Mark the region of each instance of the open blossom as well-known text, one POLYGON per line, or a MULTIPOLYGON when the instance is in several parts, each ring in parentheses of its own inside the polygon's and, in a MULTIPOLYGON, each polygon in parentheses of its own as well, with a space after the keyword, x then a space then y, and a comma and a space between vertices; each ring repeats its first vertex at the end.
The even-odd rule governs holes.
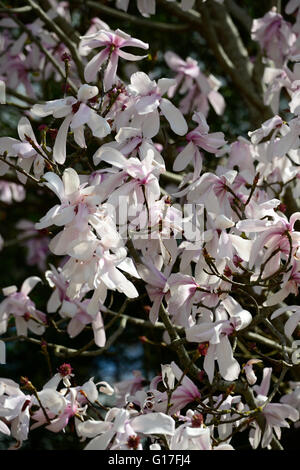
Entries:
POLYGON ((87 82, 91 82, 95 80, 98 72, 103 64, 108 61, 105 69, 104 78, 104 86, 106 91, 109 90, 116 81, 116 73, 118 65, 119 56, 120 57, 126 60, 133 61, 139 60, 147 56, 137 56, 127 52, 123 51, 123 47, 136 47, 144 49, 148 49, 148 44, 140 40, 134 38, 119 29, 114 32, 107 30, 101 30, 93 34, 81 37, 81 46, 87 46, 90 48, 104 48, 93 57, 85 67, 84 75, 87 82))
POLYGON ((156 135, 159 131, 160 123, 158 108, 168 121, 173 132, 179 135, 185 135, 188 129, 186 121, 181 112, 167 99, 162 97, 175 82, 173 79, 169 79, 163 78, 158 80, 158 82, 150 79, 148 75, 143 72, 136 72, 131 77, 131 82, 128 86, 129 93, 135 98, 135 102, 134 106, 138 116, 138 121, 143 120, 142 128, 145 136, 152 137, 156 135))
POLYGON ((17 383, 10 379, 4 378, 0 378, 0 432, 1 432, 14 438, 17 442, 14 448, 17 448, 21 446, 23 441, 27 440, 29 431, 30 421, 30 406, 32 402, 33 396, 23 393, 17 383), (7 425, 1 420, 4 419, 7 425))
POLYGON ((263 50, 266 51, 268 57, 274 61, 276 66, 280 67, 291 51, 291 49, 296 40, 296 36, 291 30, 291 25, 284 20, 282 16, 274 11, 269 11, 264 17, 254 20, 252 27, 252 39, 253 39, 259 42, 263 50))
MULTIPOLYGON (((27 117, 22 117, 18 123, 18 133, 20 140, 8 137, 0 139, 0 146, 1 152, 7 152, 9 156, 17 157, 17 165, 24 170, 29 173, 32 166, 35 177, 39 179, 44 171, 45 161, 43 156, 47 157, 44 151, 38 143, 35 136, 30 122, 27 117)), ((21 183, 26 184, 27 178, 22 172, 17 172, 17 176, 21 183)))
POLYGON ((281 437, 281 428, 289 428, 290 426, 287 420, 295 421, 299 420, 299 414, 298 410, 286 403, 268 403, 264 405, 268 398, 268 394, 271 380, 272 368, 264 368, 262 381, 260 385, 254 385, 253 389, 255 390, 256 394, 255 400, 257 405, 262 407, 262 412, 266 420, 266 424, 263 433, 257 423, 254 423, 254 427, 250 432, 250 438, 249 436, 250 443, 254 449, 257 448, 260 442, 262 448, 268 447, 270 444, 274 435, 275 434, 279 440, 281 437))
POLYGON ((45 332, 46 315, 37 309, 34 302, 29 298, 29 294, 36 284, 42 280, 34 275, 25 280, 22 285, 20 291, 18 291, 16 286, 10 286, 3 289, 3 294, 7 297, 0 303, 0 333, 6 332, 10 315, 13 315, 15 319, 17 334, 27 336, 28 329, 39 336, 45 332))
POLYGON ((284 217, 277 216, 274 221, 262 220, 255 220, 249 219, 238 222, 236 226, 238 229, 247 233, 256 232, 257 236, 252 246, 249 262, 250 269, 252 268, 260 257, 261 251, 265 245, 267 249, 260 261, 262 263, 266 262, 266 266, 263 272, 264 278, 279 270, 281 258, 289 259, 290 252, 293 254, 299 245, 300 233, 294 230, 294 224, 300 217, 300 213, 298 212, 292 214, 289 221, 284 217), (271 253, 275 254, 270 258, 271 253))
POLYGON ((142 450, 141 437, 148 437, 158 435, 165 435, 170 436, 174 434, 175 428, 175 422, 171 417, 159 412, 155 412, 146 414, 140 414, 136 412, 112 407, 106 415, 105 421, 93 421, 89 420, 77 425, 77 432, 80 437, 87 438, 94 438, 86 445, 85 450, 142 450))
POLYGON ((119 185, 125 180, 126 182, 113 192, 114 186, 111 187, 112 192, 108 199, 108 203, 116 207, 120 205, 122 201, 128 203, 133 207, 142 207, 145 199, 150 207, 160 197, 160 191, 158 179, 158 175, 165 171, 164 163, 155 161, 156 153, 149 145, 142 161, 135 157, 127 158, 122 155, 118 150, 103 146, 94 154, 93 160, 95 165, 102 161, 111 164, 119 170, 117 178, 112 177, 112 180, 119 185))
POLYGON ((183 409, 188 404, 201 399, 201 394, 198 388, 192 380, 187 377, 174 361, 169 365, 162 366, 162 375, 156 377, 151 381, 150 388, 150 393, 153 392, 153 409, 156 411, 165 411, 169 400, 167 391, 161 392, 155 387, 162 381, 164 384, 166 389, 170 391, 173 390, 171 395, 170 406, 167 414, 172 415, 183 409), (175 379, 180 383, 175 388, 173 386, 175 379), (167 378, 166 375, 166 370, 167 372, 167 378))
POLYGON ((185 61, 172 51, 167 51, 164 57, 169 67, 178 73, 175 78, 176 82, 168 91, 168 95, 171 99, 179 87, 179 94, 187 94, 180 102, 180 109, 185 114, 193 110, 200 111, 206 116, 207 116, 209 109, 209 102, 217 114, 222 114, 225 107, 225 102, 223 96, 217 91, 222 83, 210 74, 207 78, 200 70, 197 61, 190 57, 187 57, 185 61))
POLYGON ((78 90, 77 98, 71 96, 61 99, 49 101, 42 105, 37 104, 32 107, 33 114, 39 117, 43 117, 51 115, 55 118, 64 118, 64 119, 58 131, 53 149, 53 157, 56 162, 60 164, 64 163, 66 159, 66 145, 68 129, 71 128, 74 133, 74 141, 82 148, 86 148, 86 144, 84 134, 84 125, 87 124, 95 137, 103 138, 112 131, 106 119, 99 115, 96 109, 92 108, 89 101, 98 95, 99 91, 97 87, 84 84, 78 90))
POLYGON ((233 333, 242 329, 249 325, 252 321, 252 317, 250 313, 242 308, 232 297, 227 297, 222 303, 223 308, 216 309, 215 318, 215 322, 210 319, 204 319, 197 324, 191 327, 186 329, 186 337, 188 341, 202 343, 208 341, 209 345, 204 361, 204 368, 211 384, 213 380, 215 368, 215 361, 217 361, 219 367, 219 371, 222 377, 226 380, 236 380, 240 372, 240 366, 237 360, 233 357, 233 353, 230 342, 228 337, 233 333))

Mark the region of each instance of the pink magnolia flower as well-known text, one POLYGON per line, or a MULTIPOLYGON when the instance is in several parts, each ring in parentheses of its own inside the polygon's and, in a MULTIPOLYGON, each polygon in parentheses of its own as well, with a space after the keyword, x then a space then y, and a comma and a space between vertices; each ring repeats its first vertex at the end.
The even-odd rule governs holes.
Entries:
POLYGON ((203 318, 198 324, 186 329, 186 335, 187 341, 201 343, 209 341, 209 347, 205 356, 203 367, 208 376, 210 383, 212 383, 214 377, 215 361, 218 361, 219 371, 223 379, 232 381, 238 378, 240 371, 240 366, 237 360, 234 358, 232 349, 228 338, 234 331, 238 331, 244 328, 250 324, 252 320, 252 316, 248 311, 243 309, 239 303, 235 301, 232 297, 229 296, 221 302, 221 306, 215 310, 215 319, 203 318))
POLYGON ((171 417, 159 412, 140 414, 123 409, 111 408, 107 414, 104 421, 88 421, 77 424, 77 431, 80 437, 94 437, 85 448, 85 450, 142 450, 142 446, 140 442, 141 437, 148 437, 158 435, 163 435, 170 436, 174 434, 175 428, 175 422, 171 417), (110 444, 114 436, 112 444, 110 444))
POLYGON ((203 422, 203 417, 199 412, 188 409, 185 416, 180 416, 179 420, 184 422, 180 424, 175 431, 174 436, 172 436, 170 443, 170 450, 193 450, 197 451, 202 450, 234 450, 232 446, 226 442, 213 447, 212 445, 211 430, 209 426, 205 426, 203 422))
MULTIPOLYGON (((209 127, 203 114, 199 111, 193 114, 193 120, 198 123, 198 126, 187 134, 186 139, 189 143, 177 156, 172 167, 174 171, 181 171, 187 167, 187 165, 193 162, 194 168, 194 172, 192 182, 196 181, 199 179, 202 168, 202 155, 199 150, 198 147, 208 152, 217 154, 226 143, 224 139, 224 134, 221 132, 209 133, 209 127)), ((183 191, 175 194, 178 195, 184 195, 183 191)))
POLYGON ((137 121, 143 120, 142 123, 142 129, 145 136, 151 137, 155 136, 158 132, 160 125, 158 107, 168 121, 173 132, 179 135, 185 135, 188 129, 186 121, 182 114, 169 100, 162 97, 175 82, 173 79, 169 79, 163 78, 158 80, 158 82, 150 79, 148 75, 143 72, 137 72, 131 75, 131 82, 128 88, 129 92, 135 99, 135 104, 134 104, 138 117, 137 121))
MULTIPOLYGON (((287 312, 292 312, 291 316, 288 319, 285 323, 284 328, 284 332, 287 338, 289 338, 292 342, 293 338, 292 335, 296 328, 300 322, 300 307, 297 305, 287 305, 275 310, 272 314, 270 318, 272 320, 287 312)), ((298 276, 299 274, 299 268, 298 269, 298 276)), ((299 266, 299 262, 298 265, 299 266)))
POLYGON ((22 442, 28 438, 30 419, 30 408, 34 396, 24 394, 20 389, 19 385, 10 379, 4 378, 0 378, 0 431, 5 434, 10 435, 17 440, 17 444, 10 448, 19 448, 22 444, 22 442), (5 423, 1 420, 4 419, 5 423))
POLYGON ((70 337, 73 338, 80 334, 88 324, 92 324, 93 331, 95 344, 99 347, 104 347, 106 342, 106 337, 103 320, 100 310, 93 315, 92 315, 87 312, 87 308, 90 301, 87 299, 81 302, 75 298, 71 300, 64 300, 60 309, 59 312, 62 318, 70 318, 71 320, 68 324, 67 331, 70 337))
POLYGON ((191 379, 184 375, 182 371, 173 360, 170 365, 170 371, 168 374, 168 382, 166 387, 165 366, 162 366, 162 376, 158 376, 153 379, 150 385, 150 392, 152 392, 154 396, 153 401, 154 403, 153 408, 155 411, 167 412, 170 416, 178 412, 188 404, 198 400, 201 398, 201 394, 198 388, 191 379), (167 392, 160 392, 156 388, 160 381, 162 381, 167 389, 172 391, 175 377, 177 381, 181 381, 180 385, 176 387, 172 393, 170 402, 171 404, 170 408, 166 411, 169 399, 167 392))
POLYGON ((248 233, 254 232, 258 233, 262 232, 253 243, 249 263, 250 269, 254 266, 264 246, 268 247, 266 252, 265 252, 261 262, 267 260, 272 253, 279 248, 281 250, 271 258, 264 271, 264 276, 266 277, 279 269, 281 257, 288 258, 290 251, 293 253, 299 247, 300 233, 293 230, 296 221, 300 219, 300 213, 297 212, 292 214, 289 221, 286 218, 277 216, 274 221, 262 220, 255 220, 249 219, 238 222, 236 226, 238 230, 248 233), (288 239, 287 232, 290 237, 288 239), (290 244, 290 240, 291 238, 291 247, 290 244))
POLYGON ((115 183, 120 184, 125 180, 129 179, 117 189, 111 192, 107 202, 117 208, 122 201, 127 201, 132 206, 142 208, 145 200, 147 201, 149 207, 160 198, 160 189, 157 176, 165 171, 164 163, 159 163, 155 160, 156 154, 152 148, 148 146, 145 156, 142 161, 134 157, 128 159, 121 154, 118 150, 109 147, 103 146, 95 153, 93 159, 96 166, 101 160, 110 164, 120 170, 118 179, 114 179, 115 183))
POLYGON ((155 323, 158 319, 161 303, 169 288, 167 281, 167 279, 173 267, 173 263, 166 266, 166 267, 163 273, 157 269, 150 259, 144 260, 144 265, 138 265, 137 269, 141 277, 146 283, 146 289, 150 299, 153 303, 153 304, 149 313, 149 318, 152 323, 155 323))
POLYGON ((140 371, 136 370, 132 372, 133 378, 129 378, 116 383, 114 386, 117 400, 116 405, 121 406, 125 405, 128 402, 127 397, 134 394, 139 390, 142 390, 145 382, 145 378, 143 376, 140 371))
POLYGON ((213 75, 205 76, 200 70, 197 61, 187 56, 186 62, 173 52, 167 51, 164 57, 169 67, 178 73, 175 78, 176 84, 168 90, 168 97, 173 97, 178 87, 181 95, 188 92, 185 98, 180 101, 180 109, 185 114, 192 110, 200 111, 205 115, 207 115, 209 108, 209 102, 217 114, 222 114, 225 107, 224 97, 217 91, 221 84, 213 75))
POLYGON ((270 11, 261 18, 253 20, 252 29, 252 39, 258 41, 260 45, 270 59, 274 60, 276 66, 280 67, 291 52, 291 49, 296 40, 296 36, 292 31, 291 25, 283 19, 281 15, 275 11, 270 11))
POLYGON ((3 294, 7 297, 0 303, 0 333, 6 332, 10 315, 14 316, 16 325, 17 335, 22 335, 27 336, 28 329, 35 334, 40 335, 44 333, 45 329, 44 324, 46 324, 46 315, 42 312, 36 309, 35 303, 30 299, 28 295, 35 286, 41 279, 35 276, 26 279, 23 283, 19 292, 17 290, 17 286, 10 286, 3 289, 3 294))
POLYGON ((290 426, 287 420, 295 421, 299 420, 299 414, 298 410, 288 404, 282 403, 271 403, 263 404, 267 401, 272 371, 272 368, 264 368, 263 373, 263 378, 260 386, 256 385, 253 388, 256 393, 256 397, 255 400, 258 406, 262 407, 262 412, 266 420, 266 424, 263 433, 257 423, 255 422, 249 436, 250 444, 255 450, 261 441, 261 447, 264 448, 269 446, 275 433, 275 434, 279 440, 281 437, 281 427, 289 428, 290 426))
MULTIPOLYGON (((80 406, 76 399, 77 391, 73 388, 69 388, 66 397, 52 388, 45 388, 39 392, 39 397, 44 408, 51 422, 45 426, 49 431, 58 432, 65 429, 70 419, 74 417, 76 414, 80 414, 83 410, 80 406)), ((31 426, 31 430, 35 429, 47 423, 47 420, 41 408, 39 410, 33 413, 32 418, 36 422, 31 426)), ((34 404, 38 405, 36 398, 34 404)))
POLYGON ((87 124, 95 137, 102 138, 106 136, 112 131, 106 119, 99 115, 95 109, 91 107, 88 102, 99 93, 98 87, 84 84, 78 90, 77 98, 70 96, 66 98, 45 102, 47 104, 35 104, 32 108, 32 113, 39 117, 44 117, 52 114, 54 118, 64 118, 64 119, 58 131, 53 149, 53 157, 56 162, 60 164, 64 163, 66 159, 66 147, 67 135, 69 127, 73 130, 75 142, 82 148, 86 148, 86 144, 84 134, 84 125, 87 124))
POLYGON ((227 188, 230 188, 238 173, 234 170, 229 170, 219 176, 213 173, 203 173, 201 176, 185 189, 175 194, 177 197, 187 193, 187 197, 188 201, 196 202, 198 204, 203 203, 208 211, 223 215, 229 219, 234 218, 234 213, 231 207, 231 203, 233 199, 233 196, 227 188))
POLYGON ((188 133, 186 137, 187 141, 192 142, 196 145, 210 153, 216 153, 220 151, 221 147, 223 147, 226 143, 223 132, 209 133, 209 127, 204 116, 201 112, 195 112, 193 115, 193 119, 198 125, 194 130, 188 133))
POLYGON ((134 38, 118 29, 114 32, 105 30, 101 30, 94 34, 81 37, 81 46, 87 46, 91 48, 97 48, 104 47, 101 52, 97 53, 93 58, 86 66, 84 72, 85 78, 87 82, 91 82, 95 80, 98 72, 105 61, 108 61, 104 74, 104 87, 106 91, 109 90, 116 81, 116 74, 119 57, 131 61, 139 60, 148 56, 136 56, 122 50, 123 47, 136 47, 144 49, 148 49, 149 45, 140 40, 134 38))

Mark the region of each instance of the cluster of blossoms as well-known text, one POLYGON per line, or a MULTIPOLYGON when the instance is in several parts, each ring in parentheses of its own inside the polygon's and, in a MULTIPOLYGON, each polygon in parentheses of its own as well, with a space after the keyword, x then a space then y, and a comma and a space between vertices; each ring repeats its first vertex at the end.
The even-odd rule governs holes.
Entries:
MULTIPOLYGON (((290 294, 298 296, 300 281, 300 232, 297 228, 300 212, 288 206, 291 190, 295 201, 300 196, 299 149, 300 138, 299 47, 299 23, 290 24, 274 10, 253 22, 252 37, 259 43, 268 63, 264 75, 266 104, 270 104, 274 114, 248 135, 229 143, 223 132, 212 132, 207 121, 210 105, 217 115, 223 115, 225 102, 219 90, 221 83, 212 75, 206 76, 193 58, 182 59, 169 50, 164 59, 176 77, 156 79, 150 74, 135 70, 127 82, 119 77, 119 60, 138 61, 146 57, 131 54, 122 48, 133 47, 148 50, 148 44, 96 19, 74 50, 68 42, 64 45, 57 31, 49 32, 41 18, 27 25, 25 32, 14 42, 9 32, 19 26, 15 18, 5 17, 0 21, 7 29, 1 47, 8 49, 9 67, 5 68, 2 55, 0 62, 1 77, 8 91, 21 82, 30 98, 35 96, 27 70, 42 69, 48 54, 66 64, 62 78, 54 60, 46 63, 45 79, 55 72, 55 80, 64 82, 64 89, 57 99, 33 103, 18 122, 18 138, 4 137, 0 138, 0 174, 4 179, 0 199, 8 203, 25 197, 24 186, 34 183, 40 195, 54 204, 35 221, 21 220, 17 228, 25 233, 18 240, 28 247, 28 265, 37 265, 43 275, 26 278, 19 291, 16 286, 4 287, 0 310, 0 364, 10 363, 6 344, 13 334, 26 341, 35 335, 34 342, 57 355, 73 354, 74 350, 48 342, 48 330, 54 326, 73 338, 90 329, 93 336, 92 341, 74 354, 90 352, 94 355, 109 348, 118 337, 119 330, 112 331, 109 315, 120 321, 121 333, 129 322, 160 331, 161 346, 172 349, 178 356, 171 364, 161 364, 161 371, 149 384, 140 373, 113 386, 103 381, 95 384, 92 377, 81 386, 75 386, 71 366, 65 363, 40 390, 23 377, 20 386, 10 378, 0 378, 0 433, 14 438, 19 448, 30 432, 41 425, 56 434, 72 424, 85 449, 136 450, 233 450, 235 434, 246 431, 252 448, 280 448, 281 429, 300 424, 300 381, 292 380, 280 387, 285 375, 297 365, 300 306, 290 304, 290 294), (42 312, 31 298, 31 292, 40 281, 52 289, 42 312), (144 296, 149 300, 148 316, 135 317, 129 307, 144 296), (288 119, 280 117, 280 91, 287 90, 288 119), (34 42, 27 44, 28 35, 41 36, 42 49, 34 42), (14 168, 18 186, 4 180, 14 168), (186 96, 176 106, 176 91, 186 96), (213 157, 217 163, 214 172, 208 163, 213 157), (292 59, 295 63, 293 71, 287 65, 292 59), (49 252, 57 262, 48 263, 49 252), (100 402, 99 393, 104 395, 104 404, 100 402), (40 136, 32 129, 39 126, 40 136)), ((50 21, 68 11, 64 2, 51 2, 52 8, 43 14, 50 21)), ((145 17, 155 13, 155 2, 137 1, 137 7, 145 17)), ((286 13, 300 10, 300 2, 289 1, 286 13)), ((181 1, 181 8, 186 12, 194 6, 194 1, 181 1)), ((117 1, 117 7, 126 11, 129 1, 117 1)))

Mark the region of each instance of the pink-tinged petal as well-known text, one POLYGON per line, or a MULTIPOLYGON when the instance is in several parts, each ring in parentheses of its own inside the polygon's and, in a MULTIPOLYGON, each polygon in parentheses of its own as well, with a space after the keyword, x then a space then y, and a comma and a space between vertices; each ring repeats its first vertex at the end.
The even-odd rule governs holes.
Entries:
POLYGON ((185 119, 181 112, 172 104, 169 100, 162 98, 160 104, 160 108, 162 113, 166 118, 169 123, 172 130, 178 135, 182 136, 186 134, 188 130, 188 127, 185 119))
POLYGON ((87 148, 84 133, 84 126, 81 126, 73 130, 73 134, 75 142, 82 148, 87 148))
POLYGON ((84 75, 85 79, 87 82, 91 82, 95 80, 97 76, 98 71, 99 71, 101 66, 109 56, 109 49, 108 47, 103 50, 94 56, 91 61, 87 64, 84 71, 84 75))
POLYGON ((42 282, 40 278, 36 276, 34 276, 27 278, 23 283, 21 289, 21 291, 24 295, 28 295, 38 282, 42 282))
POLYGON ((119 48, 118 55, 118 56, 126 60, 131 61, 137 61, 145 58, 149 55, 138 56, 124 51, 120 49, 119 48))
POLYGON ((75 259, 82 260, 86 260, 90 259, 98 245, 98 241, 97 240, 93 240, 91 241, 83 241, 79 242, 75 245, 70 247, 68 251, 68 255, 75 258, 75 259))
POLYGON ((228 336, 224 336, 221 340, 220 344, 217 346, 216 357, 217 355, 217 360, 219 367, 219 371, 221 375, 225 380, 232 381, 237 380, 240 372, 240 366, 236 359, 233 357, 233 353, 231 345, 228 336))
POLYGON ((115 53, 112 53, 109 61, 104 74, 104 78, 103 82, 104 86, 104 91, 108 91, 113 85, 116 81, 116 75, 118 63, 118 55, 115 51, 115 53))
POLYGON ((257 395, 261 395, 267 397, 269 391, 271 378, 272 372, 272 368, 264 368, 263 371, 263 378, 260 386, 256 385, 253 388, 257 394, 257 395))
POLYGON ((142 126, 142 130, 144 137, 152 138, 153 137, 159 132, 160 123, 160 119, 158 110, 156 108, 154 111, 146 115, 143 119, 142 126))
POLYGON ((112 278, 111 279, 115 284, 118 291, 123 293, 129 298, 135 298, 139 296, 139 294, 133 283, 126 278, 120 271, 116 269, 112 269, 108 275, 112 278))
POLYGON ((106 343, 106 337, 103 320, 102 317, 101 312, 98 312, 98 313, 95 319, 92 323, 92 328, 93 328, 95 344, 99 347, 104 347, 106 343))
POLYGON ((213 382, 215 365, 215 359, 216 359, 215 355, 216 349, 216 345, 210 344, 204 359, 203 367, 208 377, 210 383, 212 383, 213 382))
POLYGON ((74 115, 73 117, 70 125, 71 129, 77 128, 85 124, 89 121, 92 110, 85 103, 81 103, 78 110, 74 115))
POLYGON ((55 142, 53 149, 53 157, 56 162, 60 164, 64 163, 66 159, 66 147, 67 135, 69 127, 73 118, 73 115, 68 115, 64 120, 59 129, 55 142))
POLYGON ((54 173, 50 172, 46 172, 48 173, 44 174, 44 179, 48 182, 43 184, 48 187, 56 194, 58 198, 62 200, 65 196, 64 186, 62 181, 59 176, 54 173))
POLYGON ((79 436, 79 437, 92 438, 96 435, 102 434, 109 430, 112 426, 112 423, 108 422, 87 420, 88 421, 82 422, 79 421, 77 425, 76 424, 76 429, 79 436))
POLYGON ((167 64, 172 70, 177 71, 178 71, 179 68, 186 67, 186 62, 178 56, 178 55, 171 51, 167 51, 164 55, 164 58, 167 64))
POLYGON ((160 91, 160 94, 163 95, 167 92, 169 88, 176 85, 176 80, 174 79, 162 78, 158 80, 157 84, 160 91))
MULTIPOLYGON (((18 165, 24 170, 29 173, 30 170, 33 162, 34 161, 34 157, 31 157, 27 158, 19 158, 17 162, 18 165)), ((26 184, 27 180, 27 178, 24 174, 17 171, 16 171, 18 179, 22 184, 26 184)))
POLYGON ((297 310, 299 314, 300 310, 300 306, 298 305, 287 305, 289 306, 284 306, 278 309, 273 312, 270 318, 272 320, 276 318, 281 315, 281 314, 289 311, 290 312, 297 312, 297 310))
POLYGON ((22 141, 26 141, 26 139, 25 135, 31 138, 36 145, 38 145, 36 139, 30 122, 28 118, 27 117, 23 117, 19 120, 18 125, 18 132, 19 136, 22 141))
POLYGON ((249 441, 253 449, 256 449, 259 445, 261 439, 262 433, 258 425, 257 424, 253 430, 253 427, 250 431, 249 436, 249 441))
POLYGON ((101 283, 95 290, 93 295, 88 305, 87 309, 87 313, 92 316, 96 316, 99 311, 99 301, 103 304, 104 304, 107 294, 107 288, 104 283, 101 283))
POLYGON ((253 243, 253 241, 244 239, 239 236, 231 234, 230 233, 229 237, 232 244, 236 250, 237 253, 244 261, 248 262, 250 258, 251 251, 253 243))
POLYGON ((250 385, 254 385, 256 383, 257 379, 253 369, 253 365, 258 363, 262 363, 263 361, 259 359, 251 359, 247 361, 248 362, 244 365, 243 369, 245 373, 247 380, 250 385))
POLYGON ((275 293, 274 294, 272 293, 268 296, 267 300, 263 303, 263 306, 271 306, 276 305, 283 301, 291 292, 290 286, 287 283, 287 285, 275 293))
POLYGON ((75 337, 85 328, 85 324, 84 324, 81 322, 75 317, 73 318, 72 318, 68 325, 67 330, 68 333, 71 339, 75 337))
POLYGON ((76 103, 77 100, 76 99, 72 97, 73 98, 72 103, 73 104, 67 104, 58 108, 53 110, 53 117, 58 119, 61 118, 65 117, 71 114, 72 112, 72 105, 76 103))
POLYGON ((117 150, 113 148, 106 147, 102 147, 94 154, 93 159, 94 164, 97 165, 100 161, 104 161, 116 167, 121 169, 125 168, 128 164, 128 160, 117 150))
POLYGON ((190 142, 177 156, 174 162, 173 166, 173 170, 178 172, 184 170, 187 166, 192 160, 194 156, 195 152, 195 147, 193 143, 194 142, 190 142))
POLYGON ((49 245, 49 248, 54 254, 59 255, 65 255, 67 252, 69 248, 71 243, 78 238, 79 234, 79 230, 73 227, 69 227, 67 228, 57 234, 51 241, 49 245))
POLYGON ((226 104, 225 106, 225 101, 223 97, 218 91, 214 90, 213 90, 208 94, 208 98, 209 100, 211 105, 215 111, 218 115, 222 115, 224 111, 226 104))
POLYGON ((159 296, 155 299, 150 311, 149 315, 149 319, 154 325, 158 319, 160 306, 163 298, 163 295, 159 296))
POLYGON ((85 446, 84 450, 106 450, 109 444, 115 433, 115 432, 116 431, 112 430, 106 432, 100 436, 98 436, 90 441, 86 447, 85 446))
POLYGON ((253 232, 262 232, 269 229, 272 225, 271 224, 268 220, 248 219, 246 220, 242 220, 236 224, 236 228, 242 232, 250 233, 253 232))
POLYGON ((106 119, 99 115, 95 112, 92 112, 89 119, 88 124, 94 136, 99 138, 103 138, 109 134, 111 133, 111 128, 109 124, 106 119))
POLYGON ((169 416, 163 413, 159 413, 154 412, 149 414, 141 415, 136 417, 131 420, 131 425, 135 432, 140 432, 147 435, 150 434, 169 435, 173 435, 175 431, 175 421, 169 416))
POLYGON ((78 175, 76 171, 72 168, 67 168, 64 172, 62 178, 64 185, 65 195, 68 196, 79 190, 80 182, 79 176, 78 175))
MULTIPOLYGON (((125 33, 127 37, 124 42, 123 41, 122 47, 126 47, 128 46, 141 48, 146 50, 149 49, 149 44, 142 41, 138 39, 130 37, 130 36, 125 33)), ((123 34, 124 34, 123 31, 119 30, 116 30, 116 32, 123 34)), ((147 0, 147 3, 149 3, 149 0, 147 0)), ((151 2, 153 1, 151 0, 150 0, 151 2)))
POLYGON ((5 150, 6 152, 7 150, 8 156, 16 156, 16 154, 14 150, 14 145, 20 143, 19 140, 9 137, 0 137, 0 150, 2 154, 5 150))
POLYGON ((60 205, 56 205, 50 209, 45 216, 41 218, 40 222, 39 222, 35 224, 35 228, 38 230, 40 230, 49 226, 53 224, 53 218, 57 215, 59 211, 61 206, 60 205))
POLYGON ((139 115, 142 115, 150 113, 154 111, 159 106, 160 102, 160 97, 155 94, 151 94, 153 95, 145 96, 140 97, 135 105, 136 110, 139 115))
POLYGON ((149 91, 153 88, 153 82, 152 82, 147 74, 143 72, 134 72, 136 73, 132 74, 130 79, 131 83, 128 87, 129 91, 134 94, 147 95, 149 91))
POLYGON ((64 208, 59 210, 57 214, 53 216, 52 221, 53 224, 58 226, 62 226, 66 225, 72 221, 75 216, 74 206, 68 206, 64 208))
POLYGON ((298 325, 300 321, 300 314, 299 311, 297 315, 296 313, 289 318, 286 322, 284 328, 285 335, 292 340, 292 335, 298 325))

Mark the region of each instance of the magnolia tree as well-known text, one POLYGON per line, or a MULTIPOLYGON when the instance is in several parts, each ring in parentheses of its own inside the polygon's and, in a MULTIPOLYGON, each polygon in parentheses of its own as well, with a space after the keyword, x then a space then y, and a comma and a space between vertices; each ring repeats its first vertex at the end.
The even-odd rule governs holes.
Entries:
POLYGON ((87 1, 25 0, 21 2, 0 2, 1 48, 0 64, 1 118, 0 158, 1 242, 3 293, 0 305, 0 437, 6 448, 20 448, 45 428, 49 441, 57 434, 75 439, 75 448, 102 450, 188 450, 283 449, 282 429, 286 441, 298 431, 300 404, 300 309, 298 291, 300 280, 300 139, 300 1, 273 2, 242 2, 215 0, 87 1), (151 378, 143 370, 131 372, 115 383, 105 377, 105 368, 90 370, 84 380, 79 379, 82 364, 112 351, 116 343, 126 345, 126 334, 151 349, 151 378), (14 353, 20 345, 30 363, 29 373, 14 377, 14 353), (37 355, 41 351, 46 364, 36 380, 37 355), (151 36, 161 39, 161 50, 151 49, 151 36), (181 40, 191 48, 179 55, 181 40), (26 248, 26 263, 19 254, 26 248))

